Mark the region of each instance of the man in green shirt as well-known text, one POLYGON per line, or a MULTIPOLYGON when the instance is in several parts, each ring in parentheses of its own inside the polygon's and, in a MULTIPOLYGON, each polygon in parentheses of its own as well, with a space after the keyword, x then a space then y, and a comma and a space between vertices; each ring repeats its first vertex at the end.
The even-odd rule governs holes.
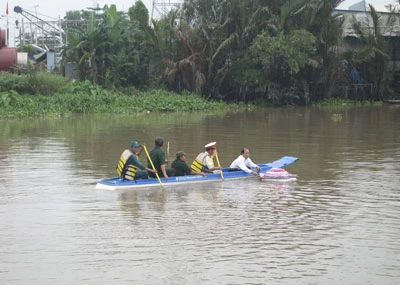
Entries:
POLYGON ((180 151, 176 153, 176 160, 173 161, 171 167, 176 170, 175 176, 182 176, 192 174, 196 174, 204 176, 207 175, 203 172, 198 172, 194 171, 187 165, 185 161, 186 159, 186 154, 182 151, 180 151))
MULTIPOLYGON (((149 151, 149 155, 154 166, 157 171, 159 176, 164 177, 167 181, 169 177, 170 176, 175 176, 175 169, 171 168, 166 168, 166 162, 167 164, 164 151, 160 148, 163 146, 164 140, 161 138, 156 138, 155 141, 155 147, 151 150, 149 151)), ((149 172, 149 176, 155 178, 157 174, 149 172)), ((152 166, 150 161, 148 158, 148 167, 152 169, 152 166)))

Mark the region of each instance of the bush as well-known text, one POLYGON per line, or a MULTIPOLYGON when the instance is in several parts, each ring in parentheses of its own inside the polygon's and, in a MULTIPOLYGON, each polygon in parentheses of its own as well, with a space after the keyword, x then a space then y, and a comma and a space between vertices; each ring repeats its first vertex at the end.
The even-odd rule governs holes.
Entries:
POLYGON ((28 94, 32 94, 33 92, 32 86, 30 84, 26 75, 19 75, 11 73, 4 72, 0 73, 0 92, 15 90, 17 93, 24 94, 24 93, 28 94))
POLYGON ((68 84, 67 80, 63 77, 59 75, 53 73, 43 72, 36 72, 28 75, 28 81, 33 90, 33 94, 37 95, 41 95, 48 96, 59 92, 63 90, 68 84))
POLYGON ((9 91, 13 90, 20 94, 41 95, 48 96, 61 91, 68 85, 68 83, 65 78, 59 75, 42 71, 38 72, 34 71, 32 72, 28 72, 28 74, 22 74, 20 75, 6 72, 0 73, 0 92, 9 91))

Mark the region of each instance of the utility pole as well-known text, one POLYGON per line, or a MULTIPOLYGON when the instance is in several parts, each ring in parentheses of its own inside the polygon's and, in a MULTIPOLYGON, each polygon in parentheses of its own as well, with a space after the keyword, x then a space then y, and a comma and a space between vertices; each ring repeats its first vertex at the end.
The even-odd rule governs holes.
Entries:
POLYGON ((6 20, 7 24, 6 37, 6 46, 9 46, 9 26, 8 11, 8 3, 7 1, 6 12, 6 20))

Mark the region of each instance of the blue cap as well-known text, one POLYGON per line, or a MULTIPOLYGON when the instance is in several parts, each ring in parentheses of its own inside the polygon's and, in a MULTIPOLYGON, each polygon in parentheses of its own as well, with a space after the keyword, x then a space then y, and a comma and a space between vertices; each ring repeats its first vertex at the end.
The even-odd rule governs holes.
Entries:
POLYGON ((132 147, 141 147, 141 143, 140 145, 137 141, 132 141, 130 145, 132 147))

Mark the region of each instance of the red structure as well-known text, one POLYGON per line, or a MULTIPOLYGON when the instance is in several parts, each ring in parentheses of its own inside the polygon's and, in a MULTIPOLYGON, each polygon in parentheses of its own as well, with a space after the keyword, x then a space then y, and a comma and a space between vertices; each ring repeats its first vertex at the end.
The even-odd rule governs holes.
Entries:
POLYGON ((6 31, 1 29, 0 30, 0 48, 4 47, 6 44, 6 31))
POLYGON ((6 31, 1 29, 0 30, 0 71, 6 71, 10 70, 13 66, 17 64, 18 60, 18 49, 13 47, 10 47, 6 46, 6 31))

